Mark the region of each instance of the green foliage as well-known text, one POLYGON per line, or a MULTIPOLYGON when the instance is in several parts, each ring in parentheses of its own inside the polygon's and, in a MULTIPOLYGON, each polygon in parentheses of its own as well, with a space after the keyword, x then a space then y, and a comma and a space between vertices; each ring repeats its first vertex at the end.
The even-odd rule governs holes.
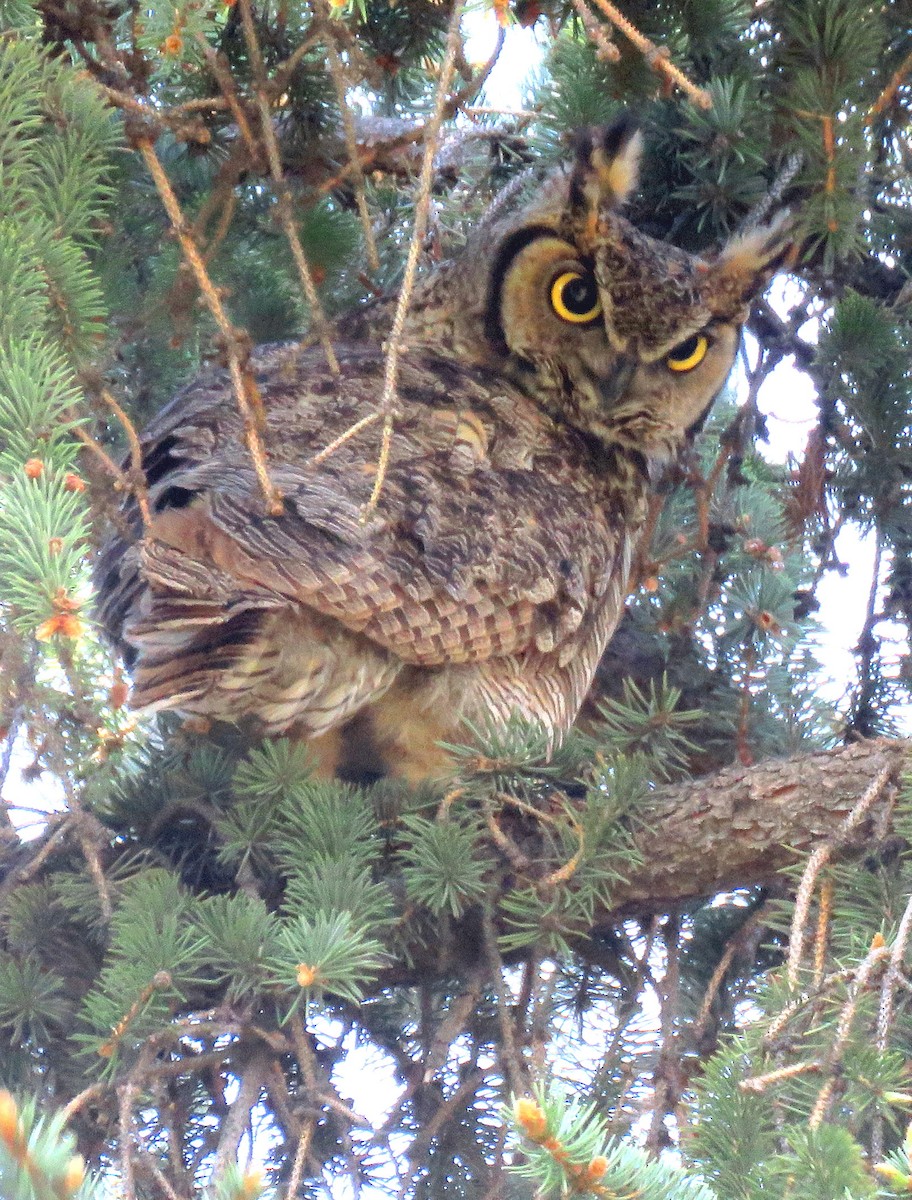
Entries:
POLYGON ((84 1018, 93 1032, 82 1037, 88 1048, 103 1057, 113 1069, 123 1048, 136 1046, 166 1019, 172 1004, 183 999, 200 966, 199 939, 188 920, 189 899, 172 873, 162 870, 150 870, 141 873, 125 886, 124 896, 112 919, 110 947, 97 983, 84 1000, 84 1018))
POLYGON ((0 1090, 0 1120, 2 1124, 0 1135, 0 1188, 6 1200, 102 1200, 101 1183, 94 1175, 85 1173, 82 1158, 75 1152, 75 1138, 64 1130, 64 1121, 60 1114, 42 1115, 34 1098, 18 1105, 9 1092, 0 1090))
POLYGON ((216 986, 224 986, 226 1001, 233 1005, 258 996, 264 989, 269 979, 268 964, 278 952, 278 923, 261 899, 241 893, 233 896, 220 895, 204 898, 193 908, 192 921, 203 937, 198 949, 201 973, 216 986))
POLYGON ((767 101, 759 92, 755 81, 749 78, 728 77, 712 79, 707 88, 713 102, 709 110, 690 105, 683 110, 676 167, 687 178, 673 191, 674 199, 692 209, 698 234, 718 239, 731 234, 737 220, 760 200, 767 188, 766 132, 771 115, 767 101))
MULTIPOLYGON (((600 705, 601 722, 598 727, 598 742, 612 758, 622 757, 629 759, 642 755, 655 765, 659 775, 668 778, 687 762, 688 754, 696 749, 684 732, 700 718, 698 711, 689 711, 680 709, 681 691, 668 685, 667 677, 658 682, 650 681, 647 695, 630 679, 623 680, 623 700, 610 699, 600 705)), ((647 777, 641 762, 642 779, 647 777)))
MULTIPOLYGON (((75 444, 68 435, 74 424, 74 404, 78 397, 74 369, 85 364, 96 349, 104 308, 86 253, 96 239, 98 221, 110 196, 110 160, 118 141, 117 126, 96 88, 63 61, 50 59, 29 37, 4 37, 0 43, 0 257, 0 479, 5 497, 0 519, 0 578, 4 610, 15 628, 29 634, 79 608, 85 588, 84 559, 87 528, 84 501, 64 480, 73 465, 75 444), (26 462, 36 463, 42 478, 33 481, 22 476, 26 462)), ((6 14, 13 24, 36 33, 33 13, 21 8, 6 14)), ((75 637, 80 627, 71 621, 62 636, 75 637)), ((60 630, 46 628, 49 637, 60 630)))
POLYGON ((88 531, 87 513, 81 495, 69 489, 65 477, 44 475, 32 480, 20 473, 8 482, 4 496, 3 519, 0 523, 0 576, 12 626, 33 633, 42 622, 60 610, 59 598, 84 595, 86 582, 85 559, 85 541, 88 531))
POLYGON ((583 1195, 642 1195, 654 1200, 715 1200, 715 1194, 699 1179, 649 1156, 637 1147, 608 1137, 604 1120, 594 1106, 570 1097, 557 1085, 535 1088, 535 1105, 538 1111, 531 1122, 521 1119, 528 1114, 528 1101, 519 1101, 514 1109, 513 1120, 518 1132, 526 1135, 522 1142, 523 1160, 514 1169, 520 1175, 535 1180, 538 1195, 547 1198, 576 1194, 583 1195), (542 1121, 540 1129, 535 1128, 535 1117, 542 1121), (587 1173, 593 1186, 586 1187, 587 1173))
POLYGON ((235 1164, 229 1164, 219 1181, 206 1191, 206 1200, 265 1200, 274 1194, 270 1189, 265 1189, 262 1185, 261 1175, 256 1172, 245 1172, 235 1164))
POLYGON ((325 781, 315 781, 292 788, 282 799, 277 816, 277 833, 274 850, 280 861, 290 870, 304 862, 320 856, 329 861, 350 860, 359 864, 368 864, 376 853, 377 823, 363 790, 325 781))
POLYGON ((454 918, 460 917, 468 906, 481 902, 485 894, 486 860, 478 851, 481 830, 478 821, 471 818, 432 821, 418 815, 409 815, 404 818, 404 843, 399 851, 403 866, 402 872, 408 896, 437 915, 447 912, 454 918))
POLYGON ((75 382, 59 349, 48 341, 32 336, 8 341, 6 345, 0 344, 0 470, 7 477, 18 475, 27 459, 35 458, 64 468, 72 459, 72 448, 68 433, 74 423, 72 413, 79 394, 75 382))
POLYGON ((11 957, 2 956, 0 960, 0 1029, 14 1042, 23 1043, 34 1037, 38 1042, 46 1040, 49 1034, 48 1026, 63 1019, 68 1011, 65 981, 59 974, 44 970, 33 960, 18 961, 11 957))
POLYGON ((890 1196, 901 1196, 907 1194, 912 1183, 912 1159, 909 1154, 912 1150, 912 1141, 908 1130, 901 1146, 892 1151, 883 1162, 875 1164, 874 1168, 884 1188, 883 1194, 890 1196))
POLYGON ((541 113, 543 145, 554 155, 560 152, 561 139, 569 131, 592 125, 606 124, 618 114, 620 106, 612 97, 611 70, 598 60, 593 46, 583 38, 565 33, 555 44, 548 61, 547 70, 534 90, 533 101, 541 113))
POLYGON ((720 1195, 735 1200, 750 1200, 764 1189, 767 1166, 777 1155, 779 1144, 775 1113, 758 1093, 745 1090, 739 1085, 752 1074, 752 1067, 762 1068, 737 1040, 707 1062, 701 1076, 697 1114, 688 1148, 688 1155, 720 1195))
POLYGON ((802 1127, 785 1127, 782 1136, 789 1149, 770 1162, 770 1178, 781 1180, 783 1195, 791 1195, 793 1187, 810 1200, 823 1200, 842 1195, 860 1199, 876 1195, 877 1189, 868 1172, 862 1149, 845 1129, 829 1125, 823 1125, 813 1130, 802 1127))
POLYGON ((287 988, 297 985, 303 992, 335 995, 354 1003, 360 999, 366 986, 375 978, 384 962, 384 950, 382 944, 355 924, 347 911, 332 916, 317 912, 312 919, 302 914, 284 924, 278 935, 278 945, 269 965, 275 981, 287 988))
POLYGON ((233 777, 233 786, 241 798, 249 797, 259 801, 278 801, 287 795, 292 788, 307 782, 310 773, 308 751, 305 743, 293 742, 288 739, 265 741, 256 748, 238 765, 233 777))
POLYGON ((370 869, 351 857, 335 859, 318 854, 291 871, 286 881, 285 906, 288 913, 324 911, 330 913, 348 913, 357 926, 378 932, 393 919, 393 901, 387 884, 373 881, 370 869))

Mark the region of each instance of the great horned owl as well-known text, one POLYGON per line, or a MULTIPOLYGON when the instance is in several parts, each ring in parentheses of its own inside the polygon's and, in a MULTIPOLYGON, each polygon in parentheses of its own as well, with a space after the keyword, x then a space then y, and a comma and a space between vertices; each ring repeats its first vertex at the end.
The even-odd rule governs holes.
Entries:
POLYGON ((748 303, 769 278, 787 247, 777 226, 754 232, 705 261, 641 233, 616 212, 634 185, 641 138, 628 121, 578 135, 573 163, 548 177, 529 206, 485 222, 458 257, 437 267, 420 283, 411 306, 389 467, 376 509, 363 519, 377 470, 378 428, 370 425, 316 464, 315 455, 375 408, 382 388, 385 354, 367 316, 350 319, 336 348, 342 375, 332 376, 320 350, 262 347, 251 360, 265 408, 269 472, 285 498, 282 515, 267 515, 225 370, 203 375, 181 392, 145 431, 142 442, 153 522, 145 532, 132 511, 136 541, 115 535, 102 552, 99 571, 101 615, 133 671, 133 705, 252 724, 261 734, 309 738, 325 770, 347 775, 384 771, 415 780, 440 770, 439 741, 465 740, 463 721, 504 723, 514 711, 542 725, 559 741, 576 716, 619 617, 652 474, 674 457, 704 416, 731 369, 748 303))

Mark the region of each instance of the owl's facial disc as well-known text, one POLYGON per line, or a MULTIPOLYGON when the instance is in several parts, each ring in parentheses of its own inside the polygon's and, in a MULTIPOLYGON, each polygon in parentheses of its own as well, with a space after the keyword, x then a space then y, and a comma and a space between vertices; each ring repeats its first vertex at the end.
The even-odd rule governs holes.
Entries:
POLYGON ((601 291, 596 280, 593 263, 580 256, 576 248, 545 225, 526 229, 507 239, 491 270, 486 313, 486 331, 492 347, 503 355, 513 354, 532 363, 542 359, 596 353, 605 341, 601 291))

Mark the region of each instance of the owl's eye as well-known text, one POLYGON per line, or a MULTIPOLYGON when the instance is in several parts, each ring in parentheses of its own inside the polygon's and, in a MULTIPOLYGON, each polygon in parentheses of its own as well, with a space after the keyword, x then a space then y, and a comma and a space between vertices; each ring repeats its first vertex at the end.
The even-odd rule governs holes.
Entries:
POLYGON ((578 324, 588 323, 598 318, 602 311, 602 306, 594 276, 576 271, 566 271, 559 275, 551 285, 550 294, 551 304, 556 314, 565 321, 578 324))
POLYGON ((687 372, 693 369, 702 362, 706 354, 709 344, 708 338, 703 334, 695 334, 675 347, 666 358, 665 362, 670 370, 678 372, 687 372))

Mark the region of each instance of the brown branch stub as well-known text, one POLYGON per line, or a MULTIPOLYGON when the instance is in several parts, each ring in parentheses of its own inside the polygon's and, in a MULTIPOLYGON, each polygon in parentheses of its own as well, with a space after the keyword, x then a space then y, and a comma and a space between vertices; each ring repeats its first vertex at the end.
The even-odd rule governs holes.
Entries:
POLYGON ((656 46, 609 0, 592 0, 608 19, 636 48, 644 57, 652 68, 670 84, 679 87, 698 108, 707 109, 712 108, 712 99, 707 91, 694 85, 680 69, 671 62, 666 48, 656 46))

